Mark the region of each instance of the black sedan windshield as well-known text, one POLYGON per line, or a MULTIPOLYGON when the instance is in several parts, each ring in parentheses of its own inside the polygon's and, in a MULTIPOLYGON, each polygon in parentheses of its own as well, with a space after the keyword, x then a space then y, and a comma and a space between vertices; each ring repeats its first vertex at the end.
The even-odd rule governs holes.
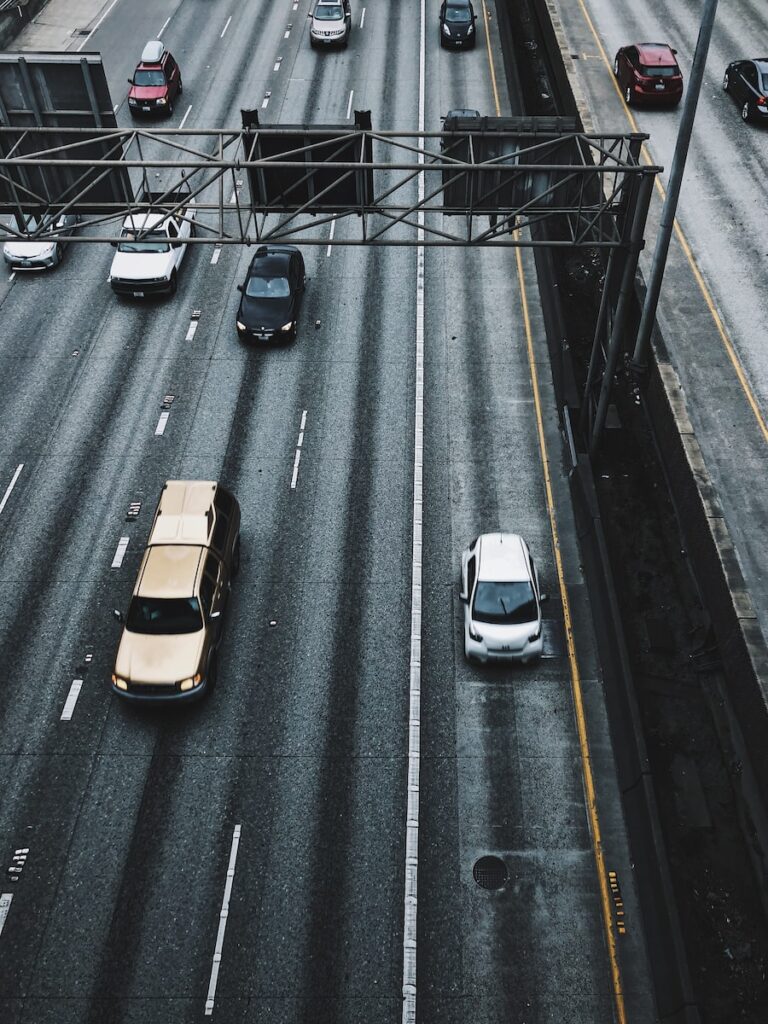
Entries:
POLYGON ((474 603, 473 620, 495 624, 522 624, 536 621, 538 616, 535 598, 530 582, 497 582, 480 581, 477 586, 474 603))
POLYGON ((246 286, 245 294, 250 297, 255 298, 286 298, 290 295, 290 291, 288 279, 284 277, 262 277, 256 276, 249 279, 246 286))
POLYGON ((471 21, 471 15, 468 7, 463 7, 447 6, 445 13, 445 22, 455 24, 465 24, 471 21))
POLYGON ((202 614, 196 597, 167 599, 143 597, 134 597, 130 604, 126 621, 126 627, 129 631, 141 634, 160 635, 186 634, 196 632, 203 628, 202 614))

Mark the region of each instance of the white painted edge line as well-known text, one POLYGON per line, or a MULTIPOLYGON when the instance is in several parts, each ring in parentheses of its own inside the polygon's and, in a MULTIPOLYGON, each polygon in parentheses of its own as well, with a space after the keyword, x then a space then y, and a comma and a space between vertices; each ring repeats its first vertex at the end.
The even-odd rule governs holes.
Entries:
POLYGON ((192 320, 189 325, 187 333, 185 337, 185 341, 189 342, 193 340, 198 326, 198 320, 192 320))
POLYGON ((179 125, 179 129, 183 128, 186 121, 193 106, 190 104, 187 109, 179 125))
POLYGON ((351 114, 352 104, 354 94, 354 90, 351 90, 350 92, 347 109, 346 118, 349 119, 351 114))
POLYGON ((227 20, 221 33, 220 34, 220 38, 223 38, 231 22, 232 18, 232 16, 230 16, 227 20))
MULTIPOLYGON (((329 241, 334 238, 335 229, 335 225, 336 221, 335 220, 331 222, 331 226, 329 234, 329 241)), ((327 247, 326 256, 328 257, 331 255, 332 247, 330 243, 327 247)))
POLYGON ((158 33, 156 39, 160 39, 165 29, 168 25, 171 19, 172 15, 166 19, 166 20, 158 33))
POLYGON ((123 562, 126 551, 129 544, 129 537, 124 536, 120 538, 111 564, 111 568, 117 568, 121 567, 123 562))
POLYGON ((364 24, 366 9, 367 8, 363 7, 361 12, 360 29, 362 29, 364 25, 364 24))
POLYGON ((220 257, 222 247, 219 245, 215 246, 211 257, 210 264, 212 265, 216 265, 220 257))
POLYGON ((112 0, 112 2, 104 13, 103 13, 87 36, 83 40, 77 48, 76 52, 80 52, 95 32, 100 26, 112 10, 118 1, 119 0, 112 0))
MULTIPOLYGON (((413 501, 410 663, 407 795, 403 943, 402 1024, 416 1024, 417 980, 416 976, 417 954, 418 867, 420 762, 422 579, 423 461, 424 325, 424 285, 425 263, 423 202, 425 193, 424 171, 418 174, 417 251, 415 397, 413 501)), ((423 133, 425 118, 425 0, 420 0, 420 24, 418 130, 423 133)), ((424 158, 421 150, 417 162, 423 166, 424 158)))
POLYGON ((241 832, 241 825, 237 824, 234 828, 228 867, 217 936, 213 960, 208 993, 205 1006, 205 1015, 210 1016, 213 1012, 219 971, 228 914, 228 910, 233 884, 241 832))
POLYGON ((13 897, 13 893, 2 893, 0 896, 0 934, 2 933, 9 911, 13 897))
POLYGON ((155 431, 155 436, 161 436, 163 435, 169 418, 170 412, 168 411, 163 411, 160 415, 155 431))
POLYGON ((24 463, 18 465, 0 503, 0 514, 4 509, 6 504, 24 467, 24 463))
POLYGON ((83 684, 83 679, 73 679, 60 719, 62 721, 70 721, 72 717, 77 700, 83 684))

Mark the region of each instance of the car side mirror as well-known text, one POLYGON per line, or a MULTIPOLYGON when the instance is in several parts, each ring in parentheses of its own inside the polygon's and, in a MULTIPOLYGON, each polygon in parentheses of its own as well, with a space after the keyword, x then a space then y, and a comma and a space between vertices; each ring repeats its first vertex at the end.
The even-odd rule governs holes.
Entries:
POLYGON ((307 14, 307 18, 311 19, 312 17, 312 12, 310 12, 307 14))
POLYGON ((242 284, 239 284, 235 287, 237 287, 238 292, 243 293, 244 289, 242 284))
POLYGON ((468 592, 461 590, 459 594, 459 600, 463 603, 467 603, 469 598, 468 592))
POLYGON ((677 55, 678 51, 676 49, 672 49, 672 51, 673 55, 677 55))
POLYGON ((217 619, 220 617, 221 613, 220 611, 212 611, 209 615, 209 619, 214 620, 212 619, 217 619))
POLYGON ((177 240, 175 240, 171 242, 171 244, 172 248, 176 249, 180 248, 182 243, 177 240))
POLYGON ((134 83, 132 78, 128 78, 127 81, 129 85, 133 85, 134 83))
POLYGON ((122 612, 118 609, 114 609, 113 614, 116 621, 122 624, 124 621, 124 617, 122 612))
POLYGON ((116 248, 118 243, 116 241, 112 241, 108 244, 110 244, 110 246, 116 248))
POLYGON ((539 599, 540 603, 544 603, 548 601, 550 596, 546 593, 541 593, 539 597, 539 599))

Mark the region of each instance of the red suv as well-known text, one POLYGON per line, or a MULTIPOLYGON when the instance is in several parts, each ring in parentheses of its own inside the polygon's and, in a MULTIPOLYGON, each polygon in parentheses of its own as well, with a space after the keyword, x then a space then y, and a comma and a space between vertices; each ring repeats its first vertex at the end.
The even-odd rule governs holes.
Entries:
POLYGON ((683 86, 682 74, 676 60, 677 51, 664 43, 642 43, 623 47, 617 52, 614 62, 614 72, 627 105, 642 104, 677 105, 682 98, 683 86))
POLYGON ((129 109, 132 115, 162 113, 170 117, 173 112, 174 101, 183 91, 180 69, 172 55, 164 46, 160 40, 151 40, 146 44, 132 79, 128 80, 131 87, 128 94, 129 109))

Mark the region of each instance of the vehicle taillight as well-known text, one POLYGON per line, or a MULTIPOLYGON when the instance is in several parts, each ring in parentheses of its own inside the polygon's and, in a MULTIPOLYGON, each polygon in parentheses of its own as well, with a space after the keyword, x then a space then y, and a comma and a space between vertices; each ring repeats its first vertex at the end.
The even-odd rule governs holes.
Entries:
POLYGON ((762 96, 760 96, 757 101, 757 105, 761 107, 765 107, 766 105, 766 97, 762 96))

